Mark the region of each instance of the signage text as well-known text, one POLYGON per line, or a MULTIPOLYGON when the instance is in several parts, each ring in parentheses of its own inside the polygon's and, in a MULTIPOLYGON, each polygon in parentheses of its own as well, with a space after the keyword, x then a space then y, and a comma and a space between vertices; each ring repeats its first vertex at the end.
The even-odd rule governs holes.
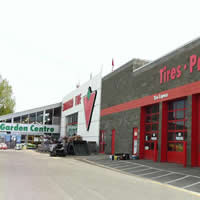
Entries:
POLYGON ((71 108, 72 108, 74 103, 73 98, 63 104, 63 111, 67 110, 71 108))
POLYGON ((54 128, 52 126, 51 128, 44 125, 45 126, 41 125, 39 126, 34 124, 30 125, 29 123, 29 125, 21 124, 12 124, 4 123, 0 123, 0 131, 8 131, 9 133, 9 131, 13 132, 11 131, 22 132, 41 132, 52 133, 54 132, 54 128))
MULTIPOLYGON (((73 107, 74 105, 74 98, 73 98, 69 100, 63 104, 63 111, 65 111, 73 107)), ((75 99, 75 104, 76 106, 80 104, 81 104, 81 94, 80 94, 76 96, 75 99)))
POLYGON ((162 98, 167 98, 168 97, 168 93, 164 94, 159 94, 155 96, 154 97, 154 101, 157 100, 164 99, 162 98))
POLYGON ((171 80, 174 80, 181 77, 182 76, 182 72, 187 70, 188 68, 190 73, 192 73, 196 67, 197 72, 198 71, 200 71, 200 57, 194 54, 195 55, 191 55, 189 59, 189 67, 187 64, 179 65, 170 69, 166 66, 165 66, 161 69, 160 70, 160 84, 167 82, 171 80))

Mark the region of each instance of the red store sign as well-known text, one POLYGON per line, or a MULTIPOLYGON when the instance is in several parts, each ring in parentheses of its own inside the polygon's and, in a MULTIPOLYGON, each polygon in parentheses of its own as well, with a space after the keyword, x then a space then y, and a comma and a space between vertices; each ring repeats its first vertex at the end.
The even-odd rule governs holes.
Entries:
POLYGON ((73 107, 73 102, 74 104, 73 98, 63 104, 63 111, 67 110, 73 107))
POLYGON ((189 67, 187 64, 181 65, 176 66, 178 67, 173 67, 170 69, 167 68, 167 66, 165 66, 161 69, 160 70, 160 84, 179 78, 182 76, 182 72, 187 70, 188 68, 190 73, 191 73, 195 70, 200 71, 200 56, 199 58, 196 54, 190 56, 189 67))
MULTIPOLYGON (((63 111, 65 111, 73 107, 74 105, 74 99, 73 98, 69 100, 63 104, 63 111)), ((81 94, 80 94, 76 96, 75 99, 75 104, 76 106, 80 104, 81 104, 81 94)))

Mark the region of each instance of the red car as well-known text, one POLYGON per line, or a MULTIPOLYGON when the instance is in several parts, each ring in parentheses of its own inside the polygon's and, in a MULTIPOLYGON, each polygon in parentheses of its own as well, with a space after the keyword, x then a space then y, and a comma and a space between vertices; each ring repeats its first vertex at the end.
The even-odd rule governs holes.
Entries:
POLYGON ((0 143, 0 149, 5 150, 7 149, 7 145, 4 143, 0 143))

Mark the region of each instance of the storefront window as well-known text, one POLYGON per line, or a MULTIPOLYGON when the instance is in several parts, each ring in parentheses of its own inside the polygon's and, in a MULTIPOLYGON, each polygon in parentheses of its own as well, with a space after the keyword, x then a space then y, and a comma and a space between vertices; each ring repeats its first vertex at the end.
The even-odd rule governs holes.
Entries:
POLYGON ((21 135, 21 142, 24 143, 26 142, 26 135, 21 135))
POLYGON ((177 111, 176 114, 176 119, 184 119, 185 110, 184 112, 184 110, 182 111, 177 111))
POLYGON ((54 108, 54 116, 59 117, 61 117, 61 107, 56 107, 58 108, 54 108))
POLYGON ((34 136, 32 135, 28 135, 28 143, 32 143, 33 145, 34 141, 34 136))
POLYGON ((31 115, 30 113, 29 119, 29 123, 35 123, 36 121, 36 113, 32 113, 31 115))
POLYGON ((20 123, 20 117, 15 117, 14 119, 14 123, 20 123))
POLYGON ((42 124, 43 124, 43 111, 39 112, 37 112, 37 123, 42 124))
POLYGON ((175 130, 176 126, 175 123, 171 122, 169 122, 168 125, 168 130, 175 130))
POLYGON ((152 119, 151 117, 153 116, 146 116, 145 122, 148 123, 150 123, 152 119))
POLYGON ((74 114, 67 116, 66 119, 67 122, 66 127, 67 136, 72 136, 77 135, 77 131, 78 117, 78 113, 74 113, 74 114))
POLYGON ((168 145, 168 151, 174 151, 179 152, 183 152, 183 143, 180 143, 176 142, 178 143, 173 143, 169 142, 168 145))
POLYGON ((175 113, 173 111, 169 111, 171 112, 168 112, 168 119, 170 120, 174 120, 175 118, 175 113))
POLYGON ((157 122, 159 118, 159 114, 154 114, 156 115, 152 115, 152 122, 157 122))
POLYGON ((175 105, 175 109, 179 110, 180 109, 184 109, 185 105, 184 107, 185 103, 185 100, 179 100, 181 101, 177 101, 175 105))
POLYGON ((53 116, 53 120, 52 124, 59 125, 61 120, 61 107, 56 107, 58 108, 54 108, 53 116))
POLYGON ((6 122, 7 123, 11 123, 11 119, 7 119, 6 122))
POLYGON ((145 125, 144 123, 145 129, 145 150, 154 150, 154 144, 157 139, 158 141, 158 135, 159 129, 158 131, 159 125, 159 104, 155 104, 150 106, 145 107, 145 125))
POLYGON ((23 114, 21 123, 28 124, 29 123, 29 119, 28 115, 24 115, 23 114))
POLYGON ((185 129, 184 122, 185 121, 177 121, 176 124, 176 129, 179 130, 184 130, 185 129))
POLYGON ((182 99, 184 100, 179 100, 171 102, 168 105, 168 151, 173 151, 182 152, 183 150, 183 141, 185 141, 187 137, 187 129, 186 122, 187 124, 186 112, 188 107, 187 106, 187 99, 182 99))
POLYGON ((52 125, 52 121, 53 111, 52 109, 45 111, 45 124, 52 125))

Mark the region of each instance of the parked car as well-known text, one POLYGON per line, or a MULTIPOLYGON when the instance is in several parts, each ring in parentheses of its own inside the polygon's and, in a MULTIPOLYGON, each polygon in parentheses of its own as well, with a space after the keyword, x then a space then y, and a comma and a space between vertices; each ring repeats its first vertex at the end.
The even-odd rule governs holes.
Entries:
POLYGON ((26 146, 27 149, 36 149, 38 147, 36 145, 31 143, 27 143, 26 146))
POLYGON ((5 150, 7 149, 7 145, 4 143, 0 143, 0 149, 5 150))
POLYGON ((15 149, 16 150, 22 150, 22 144, 16 144, 15 149))

